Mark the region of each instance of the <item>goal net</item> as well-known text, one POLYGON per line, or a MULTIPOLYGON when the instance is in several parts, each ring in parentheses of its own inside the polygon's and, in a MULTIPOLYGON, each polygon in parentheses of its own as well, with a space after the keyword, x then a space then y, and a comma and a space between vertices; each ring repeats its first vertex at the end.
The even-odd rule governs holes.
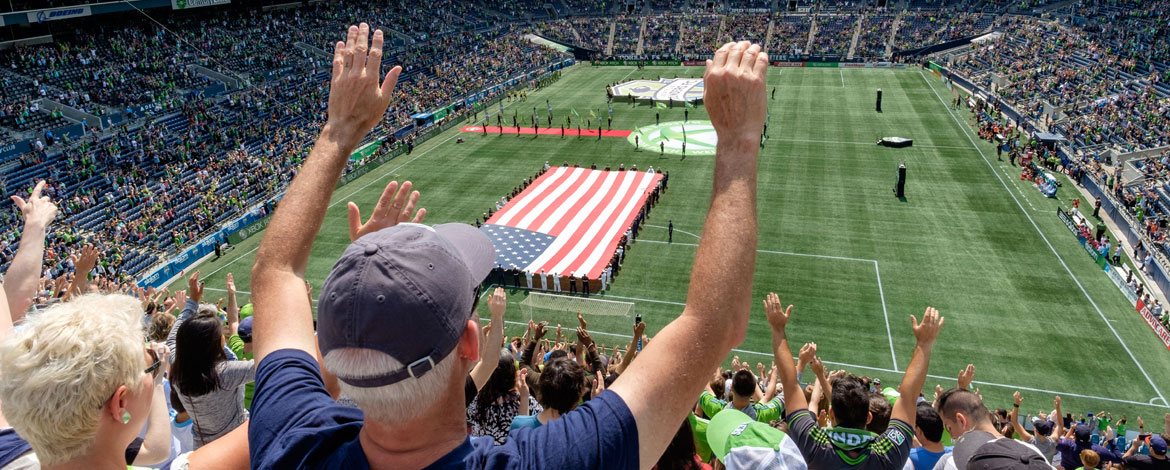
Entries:
POLYGON ((577 325, 577 312, 587 321, 591 318, 597 317, 624 318, 631 319, 634 314, 635 307, 633 303, 575 296, 558 295, 546 293, 532 292, 519 304, 526 320, 531 320, 536 322, 548 321, 550 325, 577 325))

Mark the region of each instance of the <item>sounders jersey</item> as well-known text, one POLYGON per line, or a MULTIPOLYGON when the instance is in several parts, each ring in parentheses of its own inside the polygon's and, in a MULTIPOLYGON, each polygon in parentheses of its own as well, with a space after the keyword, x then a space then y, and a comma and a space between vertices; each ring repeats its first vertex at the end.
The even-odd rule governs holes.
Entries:
MULTIPOLYGON (((753 403, 747 407, 740 410, 756 421, 766 423, 782 419, 783 413, 783 402, 779 395, 766 403, 753 403)), ((730 402, 716 398, 711 392, 704 391, 700 397, 699 401, 700 407, 709 420, 712 418, 721 410, 734 407, 730 402)))

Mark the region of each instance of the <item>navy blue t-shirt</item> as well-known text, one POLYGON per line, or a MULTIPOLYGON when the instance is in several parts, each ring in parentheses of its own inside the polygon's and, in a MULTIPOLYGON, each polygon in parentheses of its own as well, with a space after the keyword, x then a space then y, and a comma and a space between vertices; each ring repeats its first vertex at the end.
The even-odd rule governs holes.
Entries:
POLYGON ((6 466, 18 458, 26 453, 31 452, 31 446, 18 435, 13 427, 0 430, 0 467, 6 466))
MULTIPOLYGON (((358 438, 364 420, 361 410, 336 404, 325 389, 316 360, 305 352, 297 350, 280 350, 266 356, 257 366, 255 392, 248 430, 251 464, 253 470, 282 469, 343 468, 357 470, 370 469, 358 438)), ((478 469, 490 470, 548 468, 636 468, 638 464, 638 440, 635 420, 625 403, 613 392, 608 391, 541 428, 513 430, 506 445, 494 446, 491 439, 470 439, 426 468, 432 469, 478 469)))

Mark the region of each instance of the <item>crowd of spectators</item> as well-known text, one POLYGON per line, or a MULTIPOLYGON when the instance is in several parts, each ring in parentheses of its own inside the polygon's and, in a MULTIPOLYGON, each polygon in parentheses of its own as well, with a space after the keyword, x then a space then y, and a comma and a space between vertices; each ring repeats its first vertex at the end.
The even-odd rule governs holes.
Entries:
POLYGON ((820 16, 817 19, 817 29, 809 49, 810 55, 815 55, 845 57, 851 45, 856 30, 857 16, 852 14, 839 14, 835 15, 820 16))
POLYGON ((693 289, 681 314, 654 335, 640 322, 611 350, 593 338, 584 315, 567 333, 544 322, 530 322, 520 335, 505 337, 507 298, 502 288, 486 293, 490 321, 481 328, 477 304, 496 255, 488 235, 466 224, 421 225, 428 214, 410 183, 390 182, 368 219, 350 207, 349 246, 337 261, 310 255, 338 179, 349 165, 351 152, 396 108, 439 99, 423 80, 475 89, 489 78, 456 78, 442 73, 440 61, 469 62, 458 50, 494 57, 468 66, 475 74, 504 68, 500 77, 551 58, 505 32, 450 35, 430 46, 433 63, 416 50, 416 76, 390 89, 404 69, 381 67, 383 38, 364 24, 350 28, 350 44, 337 48, 331 77, 310 70, 231 94, 225 100, 184 102, 179 115, 124 127, 114 136, 84 138, 73 145, 90 145, 81 162, 118 193, 99 195, 141 210, 137 220, 118 211, 99 218, 104 228, 87 241, 59 214, 86 209, 94 193, 72 194, 51 178, 14 191, 17 214, 7 213, 3 242, 7 265, 0 301, 0 467, 216 469, 349 468, 423 468, 435 463, 448 468, 733 468, 835 469, 869 465, 879 468, 1070 468, 1122 464, 1127 468, 1165 468, 1170 412, 1160 426, 1105 413, 1065 414, 1060 396, 1015 394, 1011 411, 993 409, 973 386, 975 365, 960 370, 954 389, 922 390, 945 318, 933 306, 909 318, 915 345, 899 386, 886 386, 855 371, 829 370, 816 343, 790 344, 786 331, 805 317, 774 294, 753 296, 757 232, 757 148, 766 114, 767 62, 758 45, 726 45, 706 70, 709 116, 724 143, 715 158, 710 205, 690 276, 693 289), (143 225, 167 224, 172 196, 198 208, 190 218, 216 219, 222 207, 242 207, 247 195, 291 181, 250 270, 251 303, 239 306, 233 275, 227 276, 221 301, 214 302, 196 270, 180 292, 136 287, 110 267, 143 225), (750 331, 772 338, 771 367, 727 358, 750 331), (309 262, 334 265, 315 299, 303 275, 309 262), (750 322, 751 304, 763 300, 766 323, 750 322), (1043 403, 1036 414, 1019 411, 1024 403, 1043 403), (522 62, 507 68, 491 59, 522 62))
POLYGON ((854 54, 855 58, 867 59, 872 60, 885 58, 887 49, 891 42, 892 28, 895 16, 890 15, 878 14, 865 16, 862 20, 860 34, 854 54))

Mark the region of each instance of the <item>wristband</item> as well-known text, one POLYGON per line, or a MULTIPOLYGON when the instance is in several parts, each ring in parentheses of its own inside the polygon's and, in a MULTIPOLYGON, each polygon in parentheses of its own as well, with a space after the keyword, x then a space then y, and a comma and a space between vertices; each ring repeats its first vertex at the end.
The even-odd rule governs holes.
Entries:
POLYGON ((1018 408, 1021 406, 1018 404, 1014 404, 1014 406, 1013 404, 1014 408, 1018 408))

